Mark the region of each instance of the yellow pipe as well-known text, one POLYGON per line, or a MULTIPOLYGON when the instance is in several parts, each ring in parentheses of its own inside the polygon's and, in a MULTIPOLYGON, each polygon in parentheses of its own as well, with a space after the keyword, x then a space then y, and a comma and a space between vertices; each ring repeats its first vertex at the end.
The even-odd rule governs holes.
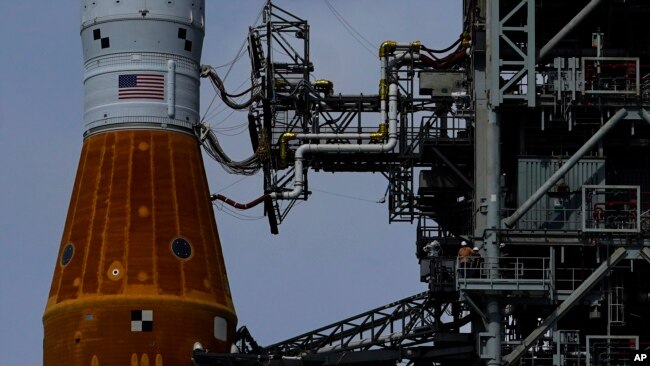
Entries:
POLYGON ((314 86, 318 88, 327 89, 333 89, 333 85, 334 86, 332 81, 324 79, 319 79, 314 82, 314 86))
POLYGON ((385 140, 388 136, 388 124, 386 123, 381 123, 378 127, 378 128, 377 132, 372 133, 371 132, 370 137, 372 141, 380 141, 385 140))
POLYGON ((292 140, 296 139, 296 133, 290 132, 286 132, 281 135, 280 140, 280 159, 279 164, 280 168, 284 168, 287 166, 288 148, 288 142, 292 140))
POLYGON ((332 81, 324 79, 320 79, 315 81, 313 85, 315 89, 321 91, 325 93, 325 96, 331 96, 333 93, 333 89, 334 85, 332 81))
POLYGON ((417 53, 419 53, 422 45, 420 41, 415 41, 411 43, 411 51, 417 53))
POLYGON ((461 35, 461 44, 463 48, 469 48, 471 45, 471 35, 468 33, 470 32, 463 32, 461 35))
POLYGON ((379 52, 379 57, 382 58, 395 51, 397 44, 397 42, 391 40, 387 40, 380 45, 379 52))
POLYGON ((382 78, 380 81, 379 86, 379 90, 380 100, 386 100, 387 98, 388 90, 388 86, 385 79, 382 78))

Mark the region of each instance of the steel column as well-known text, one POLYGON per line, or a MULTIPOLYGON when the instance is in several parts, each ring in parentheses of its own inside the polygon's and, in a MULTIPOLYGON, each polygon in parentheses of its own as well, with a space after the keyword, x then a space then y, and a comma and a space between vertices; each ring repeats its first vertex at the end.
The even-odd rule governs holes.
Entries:
MULTIPOLYGON (((500 227, 500 176, 501 172, 500 149, 500 115, 497 109, 502 100, 501 92, 498 88, 500 75, 500 51, 499 47, 501 31, 500 1, 487 1, 487 34, 489 42, 487 46, 487 74, 488 86, 492 86, 489 96, 489 106, 486 135, 487 139, 486 148, 486 187, 487 209, 486 226, 482 236, 486 252, 486 265, 490 278, 497 278, 499 274, 499 260, 500 252, 497 240, 497 231, 500 227)), ((487 332, 489 336, 485 345, 485 357, 487 366, 502 366, 502 343, 501 324, 502 320, 498 295, 489 295, 486 299, 487 332)))

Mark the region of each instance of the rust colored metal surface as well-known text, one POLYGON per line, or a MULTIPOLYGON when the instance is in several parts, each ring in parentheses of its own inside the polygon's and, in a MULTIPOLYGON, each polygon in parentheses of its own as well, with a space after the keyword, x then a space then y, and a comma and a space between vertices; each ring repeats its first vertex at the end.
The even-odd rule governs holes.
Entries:
POLYGON ((156 130, 129 130, 109 132, 89 137, 84 143, 44 318, 45 335, 44 350, 44 365, 191 365, 190 357, 194 342, 199 342, 206 348, 216 352, 229 352, 237 320, 235 315, 203 165, 198 144, 192 135, 156 130))

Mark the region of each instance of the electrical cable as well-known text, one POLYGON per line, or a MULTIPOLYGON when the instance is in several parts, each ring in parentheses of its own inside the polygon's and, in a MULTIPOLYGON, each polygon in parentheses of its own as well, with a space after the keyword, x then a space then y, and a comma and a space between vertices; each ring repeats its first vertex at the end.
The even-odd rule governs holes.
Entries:
POLYGON ((452 44, 446 48, 444 49, 439 50, 427 48, 426 46, 421 46, 422 50, 432 53, 443 53, 447 52, 451 50, 455 47, 461 42, 462 38, 462 36, 461 36, 452 44))
MULTIPOLYGON (((212 120, 213 119, 217 116, 225 111, 230 109, 225 103, 222 107, 218 108, 217 108, 211 113, 210 114, 206 113, 202 119, 202 121, 212 120)), ((239 84, 235 90, 239 90, 241 87, 250 82, 250 79, 246 79, 239 84)), ((215 98, 220 95, 216 92, 214 98, 215 98)), ((223 120, 219 122, 218 121, 217 125, 224 122, 224 120, 223 120)), ((242 97, 237 97, 240 98, 242 97)))
MULTIPOLYGON (((221 68, 226 66, 230 66, 228 70, 224 79, 225 80, 228 76, 234 65, 244 54, 243 50, 243 46, 245 46, 246 41, 244 41, 241 46, 236 57, 230 62, 228 63, 215 68, 216 69, 221 68)), ((216 100, 218 93, 215 93, 215 94, 211 100, 202 119, 201 120, 203 121, 209 118, 206 117, 210 112, 213 105, 216 100)), ((242 85, 246 82, 249 80, 246 80, 242 85)))
POLYGON ((241 131, 234 133, 230 133, 220 132, 217 134, 224 136, 231 137, 238 136, 242 134, 248 130, 246 129, 242 129, 241 131))
MULTIPOLYGON (((245 53, 244 50, 247 40, 244 40, 241 45, 235 57, 233 60, 223 65, 219 66, 214 69, 222 68, 226 66, 230 66, 229 67, 223 79, 225 81, 228 77, 234 65, 242 58, 245 53)), ((216 99, 217 95, 215 94, 212 99, 207 108, 203 118, 201 118, 201 121, 204 121, 209 113, 216 99)), ((261 8, 257 15, 253 24, 257 24, 262 16, 267 5, 266 1, 265 3, 261 8)))
POLYGON ((246 123, 240 123, 242 124, 233 125, 235 126, 219 127, 220 128, 213 127, 213 130, 218 131, 216 132, 229 131, 236 130, 246 126, 248 126, 248 124, 246 123))
POLYGON ((233 200, 223 195, 219 194, 212 194, 209 198, 213 201, 221 201, 237 209, 244 210, 252 208, 265 201, 271 196, 267 194, 265 194, 247 203, 240 203, 233 200))
POLYGON ((355 200, 366 202, 375 203, 380 203, 375 200, 372 200, 359 197, 332 192, 322 190, 313 188, 310 187, 310 190, 315 191, 334 196, 355 200))
POLYGON ((239 102, 233 100, 226 90, 223 81, 212 66, 204 65, 202 68, 201 76, 209 79, 225 104, 233 109, 247 109, 254 102, 260 98, 262 89, 261 85, 256 83, 254 78, 251 77, 252 85, 250 89, 248 89, 251 93, 251 97, 247 101, 239 102))
POLYGON ((420 55, 420 60, 427 66, 437 69, 446 69, 454 65, 463 58, 467 56, 465 49, 461 47, 455 52, 451 54, 444 58, 435 60, 436 59, 431 58, 426 55, 420 55))
POLYGON ((324 0, 325 3, 330 11, 335 17, 343 26, 354 39, 365 49, 372 55, 375 56, 375 52, 373 50, 374 45, 369 41, 350 24, 334 7, 328 0, 324 0), (366 42, 370 47, 363 43, 362 40, 366 42))
POLYGON ((250 177, 250 175, 246 176, 245 176, 239 179, 223 188, 217 191, 216 193, 220 193, 225 191, 231 187, 237 184, 250 177))
POLYGON ((213 203, 213 206, 218 210, 232 217, 242 221, 256 221, 264 219, 264 216, 253 216, 245 215, 231 209, 226 205, 222 202, 221 204, 213 203))
POLYGON ((240 161, 236 161, 230 158, 225 152, 221 146, 217 137, 210 127, 203 123, 196 127, 195 134, 199 139, 206 153, 216 161, 230 174, 252 175, 258 172, 262 166, 262 161, 260 155, 256 153, 240 161))

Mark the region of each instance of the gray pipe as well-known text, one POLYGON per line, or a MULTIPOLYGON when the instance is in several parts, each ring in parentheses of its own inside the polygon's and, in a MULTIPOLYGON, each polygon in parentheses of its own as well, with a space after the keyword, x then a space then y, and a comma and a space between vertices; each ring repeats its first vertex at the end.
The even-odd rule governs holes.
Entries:
POLYGON ((650 123, 650 113, 645 110, 646 109, 641 109, 641 117, 648 123, 650 123))
POLYGON ((518 220, 530 210, 546 193, 550 189, 591 149, 599 141, 621 120, 627 115, 627 111, 623 107, 613 116, 577 151, 573 155, 563 166, 559 169, 526 201, 510 216, 504 219, 503 222, 507 227, 514 227, 518 220))
POLYGON ((551 50, 569 33, 597 6, 603 1, 601 0, 593 0, 588 4, 568 23, 545 45, 541 49, 539 53, 538 61, 546 57, 551 50))

